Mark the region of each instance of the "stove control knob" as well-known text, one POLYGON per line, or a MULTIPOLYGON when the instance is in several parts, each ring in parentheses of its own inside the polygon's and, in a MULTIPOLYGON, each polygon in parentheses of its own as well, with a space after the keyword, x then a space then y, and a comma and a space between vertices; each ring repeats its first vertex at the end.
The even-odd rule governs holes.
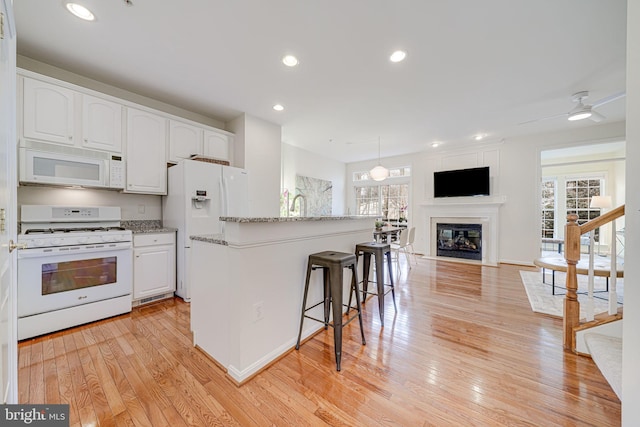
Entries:
POLYGON ((79 237, 78 239, 77 237, 77 242, 82 244, 83 243, 87 243, 89 239, 88 237, 79 237))
POLYGON ((102 241, 105 242, 110 242, 114 241, 114 236, 109 235, 106 235, 102 236, 102 241))
MULTIPOLYGON (((53 238, 48 241, 49 245, 54 246, 60 245, 61 241, 61 239, 57 238, 53 238)), ((43 240, 44 245, 46 246, 46 240, 43 240)))

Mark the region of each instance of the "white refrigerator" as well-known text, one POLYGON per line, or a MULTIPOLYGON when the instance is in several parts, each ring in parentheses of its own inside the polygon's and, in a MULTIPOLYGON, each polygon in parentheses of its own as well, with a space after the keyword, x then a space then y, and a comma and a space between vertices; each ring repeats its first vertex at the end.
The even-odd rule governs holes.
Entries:
POLYGON ((186 301, 190 301, 190 261, 191 241, 189 236, 219 234, 223 233, 224 222, 219 221, 220 216, 248 216, 249 207, 248 194, 248 174, 246 170, 207 162, 191 160, 184 160, 168 169, 168 195, 163 197, 163 226, 177 228, 177 254, 176 271, 177 277, 176 294, 186 301))

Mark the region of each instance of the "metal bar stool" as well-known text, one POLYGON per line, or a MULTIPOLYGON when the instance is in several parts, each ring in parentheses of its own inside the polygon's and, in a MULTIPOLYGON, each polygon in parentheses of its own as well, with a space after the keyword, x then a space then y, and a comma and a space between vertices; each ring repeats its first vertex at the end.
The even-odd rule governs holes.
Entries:
POLYGON ((300 327, 296 346, 296 350, 300 349, 300 344, 304 318, 306 317, 324 324, 325 330, 331 325, 334 329, 334 343, 337 371, 341 371, 342 328, 357 317, 359 320, 362 339, 362 344, 366 345, 363 329, 363 325, 361 313, 361 303, 359 295, 357 272, 357 257, 352 254, 333 251, 325 251, 309 255, 300 323, 300 327), (307 299, 310 280, 312 271, 322 267, 323 272, 324 294, 324 300, 307 308, 307 299), (343 268, 349 268, 352 272, 351 287, 348 306, 343 304, 343 268), (356 306, 357 314, 349 318, 343 323, 342 307, 347 306, 347 315, 352 308, 350 299, 355 292, 356 298, 356 306), (304 313, 324 303, 324 320, 317 319, 304 313), (333 324, 329 322, 330 308, 333 308, 333 324))
POLYGON ((367 242, 365 243, 357 244, 355 252, 356 262, 361 253, 363 256, 363 281, 362 279, 363 305, 365 302, 367 294, 378 296, 378 301, 381 326, 384 326, 384 297, 386 293, 391 292, 395 311, 397 311, 394 288, 394 281, 392 271, 391 248, 389 243, 367 242), (377 292, 368 292, 369 273, 371 258, 373 253, 375 263, 377 292), (384 284, 384 257, 386 256, 389 274, 390 284, 384 284), (391 288, 385 291, 385 286, 391 288))

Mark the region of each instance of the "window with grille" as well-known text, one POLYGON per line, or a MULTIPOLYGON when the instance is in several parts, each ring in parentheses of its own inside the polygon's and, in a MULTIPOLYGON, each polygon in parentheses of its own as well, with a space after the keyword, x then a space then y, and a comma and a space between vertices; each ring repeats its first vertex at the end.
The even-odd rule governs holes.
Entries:
POLYGON ((356 201, 356 211, 358 215, 381 215, 384 220, 395 220, 404 219, 408 220, 407 215, 407 210, 409 199, 409 184, 389 184, 387 185, 355 187, 356 201))
MULTIPOLYGON (((389 178, 407 177, 411 177, 411 167, 401 167, 399 168, 393 168, 389 169, 389 178)), ((370 176, 368 171, 363 171, 359 172, 354 172, 353 177, 353 181, 368 181, 372 180, 370 176)))
POLYGON ((384 185, 380 186, 382 199, 382 215, 384 219, 407 219, 406 214, 408 203, 408 184, 392 184, 388 185, 384 185))
POLYGON ((555 238, 555 216, 556 194, 556 179, 552 180, 544 180, 542 183, 542 193, 541 198, 542 212, 542 238, 555 238))
POLYGON ((380 214, 380 192, 378 186, 367 186, 365 187, 355 187, 356 201, 356 215, 376 215, 380 214))
MULTIPOLYGON (((578 217, 577 223, 580 225, 601 215, 600 209, 589 208, 591 197, 601 195, 602 179, 598 178, 581 178, 579 179, 571 179, 566 181, 566 214, 576 214, 578 217)), ((595 229, 595 240, 599 242, 599 229, 595 229)))
POLYGON ((361 172, 354 172, 353 177, 354 183, 359 184, 355 187, 356 209, 356 214, 361 215, 378 215, 382 216, 384 220, 396 220, 403 219, 408 220, 409 187, 410 167, 390 168, 390 177, 382 183, 378 184, 371 179, 367 171, 361 172))

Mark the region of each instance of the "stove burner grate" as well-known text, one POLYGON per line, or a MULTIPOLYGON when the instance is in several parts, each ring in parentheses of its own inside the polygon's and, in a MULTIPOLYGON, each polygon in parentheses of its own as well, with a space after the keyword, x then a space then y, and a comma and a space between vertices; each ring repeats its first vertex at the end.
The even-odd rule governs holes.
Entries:
POLYGON ((26 230, 24 234, 47 234, 64 233, 87 232, 95 232, 118 231, 122 231, 127 230, 123 227, 117 226, 112 226, 110 227, 90 227, 68 228, 58 228, 36 229, 32 229, 26 230))

